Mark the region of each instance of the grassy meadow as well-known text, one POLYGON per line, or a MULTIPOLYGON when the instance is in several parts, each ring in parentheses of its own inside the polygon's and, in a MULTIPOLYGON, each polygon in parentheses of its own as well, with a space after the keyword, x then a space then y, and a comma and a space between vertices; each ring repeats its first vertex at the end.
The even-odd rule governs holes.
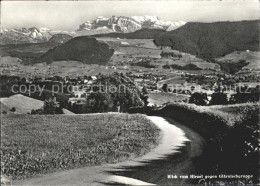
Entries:
POLYGON ((180 94, 170 93, 166 93, 162 92, 160 93, 149 93, 149 97, 148 102, 151 104, 155 105, 160 106, 167 103, 172 103, 185 100, 188 99, 189 99, 190 96, 188 95, 180 94))
POLYGON ((156 145, 160 136, 160 130, 142 115, 114 114, 110 114, 76 115, 16 115, 12 117, 6 116, 2 116, 1 145, 1 174, 7 176, 12 179, 19 179, 29 177, 38 173, 47 173, 64 169, 69 169, 78 167, 98 165, 104 163, 114 163, 142 155, 148 152, 152 147, 156 145))
MULTIPOLYGON (((42 108, 45 102, 35 99, 19 94, 15 94, 15 95, 6 98, 2 98, 0 99, 1 113, 6 112, 7 115, 12 114, 10 115, 17 114, 24 114, 31 113, 32 110, 34 109, 34 110, 42 108), (14 107, 16 108, 15 112, 9 111, 14 107)), ((75 114, 66 109, 63 109, 64 114, 75 114)))

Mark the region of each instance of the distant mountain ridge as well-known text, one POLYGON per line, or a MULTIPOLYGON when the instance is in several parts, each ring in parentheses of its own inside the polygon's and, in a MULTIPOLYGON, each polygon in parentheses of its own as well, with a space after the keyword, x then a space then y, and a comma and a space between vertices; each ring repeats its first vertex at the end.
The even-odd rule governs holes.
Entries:
POLYGON ((253 21, 224 22, 204 23, 198 23, 194 22, 188 23, 181 27, 173 31, 167 32, 161 34, 155 38, 155 43, 159 46, 166 46, 170 47, 175 50, 177 50, 195 55, 201 58, 205 58, 210 59, 223 56, 236 51, 250 50, 255 51, 259 49, 259 25, 260 21, 257 20, 253 21))
POLYGON ((47 28, 42 28, 33 27, 29 28, 13 28, 15 29, 0 28, 0 45, 13 44, 32 43, 36 43, 47 42, 53 35, 58 34, 62 34, 72 35, 73 33, 65 31, 53 31, 47 28))
POLYGON ((50 30, 46 28, 40 28, 33 27, 29 28, 23 28, 7 29, 1 28, 0 31, 0 45, 11 44, 30 43, 46 42, 52 35, 50 32, 50 30))
POLYGON ((177 28, 187 23, 183 21, 167 21, 161 20, 156 16, 134 16, 130 17, 122 16, 113 16, 109 18, 106 18, 101 16, 96 19, 91 21, 87 21, 79 26, 78 32, 79 31, 98 29, 101 29, 106 30, 109 32, 121 32, 126 33, 133 32, 139 30, 143 28, 154 29, 161 29, 169 31, 177 28))

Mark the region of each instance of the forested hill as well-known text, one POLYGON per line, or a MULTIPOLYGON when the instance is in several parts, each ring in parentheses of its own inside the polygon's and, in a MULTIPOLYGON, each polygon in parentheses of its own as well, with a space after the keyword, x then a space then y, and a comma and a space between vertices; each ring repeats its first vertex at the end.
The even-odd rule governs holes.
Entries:
POLYGON ((176 50, 197 55, 198 57, 210 59, 218 57, 223 56, 237 50, 258 50, 259 42, 259 25, 260 21, 254 20, 256 21, 223 22, 205 23, 198 23, 194 22, 188 23, 181 27, 173 31, 167 32, 161 34, 155 38, 155 43, 159 46, 169 46, 176 50))
POLYGON ((81 36, 83 37, 77 37, 72 39, 67 42, 52 49, 51 49, 44 54, 40 57, 39 61, 43 62, 47 62, 49 63, 53 61, 69 60, 73 60, 82 62, 86 64, 106 64, 114 53, 114 50, 109 48, 109 46, 105 43, 98 42, 95 38, 90 38, 86 36, 81 36))

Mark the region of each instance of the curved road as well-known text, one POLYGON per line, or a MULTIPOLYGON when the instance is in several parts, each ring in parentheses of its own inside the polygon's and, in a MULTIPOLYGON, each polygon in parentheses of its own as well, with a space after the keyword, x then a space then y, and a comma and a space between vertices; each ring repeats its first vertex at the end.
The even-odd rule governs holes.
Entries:
POLYGON ((202 137, 187 127, 183 126, 168 118, 165 119, 161 117, 153 116, 147 116, 162 132, 162 135, 158 146, 153 149, 148 153, 141 157, 115 164, 106 164, 99 166, 87 167, 69 170, 43 175, 39 175, 31 179, 13 182, 12 185, 105 185, 118 184, 137 185, 172 184, 181 184, 185 181, 177 179, 168 179, 166 176, 176 174, 186 174, 193 170, 193 158, 199 156, 202 152, 203 141, 202 137))

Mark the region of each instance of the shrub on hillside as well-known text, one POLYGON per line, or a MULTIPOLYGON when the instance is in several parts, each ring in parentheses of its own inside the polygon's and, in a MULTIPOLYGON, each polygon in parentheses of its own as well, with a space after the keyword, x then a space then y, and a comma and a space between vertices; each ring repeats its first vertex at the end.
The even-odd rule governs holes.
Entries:
POLYGON ((211 101, 210 99, 209 105, 224 105, 228 104, 228 100, 227 95, 226 93, 216 92, 218 93, 213 93, 212 96, 211 101))
POLYGON ((15 112, 16 110, 15 106, 14 108, 13 106, 10 110, 11 112, 15 112))
POLYGON ((192 94, 189 100, 189 103, 192 103, 198 105, 202 105, 200 106, 206 105, 208 100, 207 95, 206 93, 204 93, 196 92, 192 94))
POLYGON ((254 181, 257 182, 257 179, 259 179, 259 154, 260 152, 259 148, 260 142, 259 138, 260 136, 260 115, 259 117, 260 109, 260 103, 256 103, 251 105, 250 107, 246 107, 241 111, 242 115, 241 119, 236 122, 233 128, 226 137, 223 141, 224 141, 223 151, 225 152, 225 155, 228 159, 230 168, 233 168, 233 171, 240 170, 244 173, 250 173, 254 175, 255 179, 254 181))

